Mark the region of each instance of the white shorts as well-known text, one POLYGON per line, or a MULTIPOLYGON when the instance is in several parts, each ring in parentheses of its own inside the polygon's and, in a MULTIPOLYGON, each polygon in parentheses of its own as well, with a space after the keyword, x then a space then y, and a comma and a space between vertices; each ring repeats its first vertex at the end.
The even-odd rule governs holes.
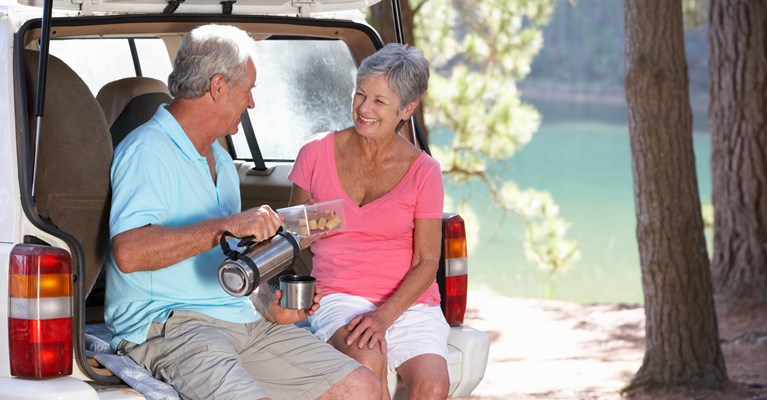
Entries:
MULTIPOLYGON (((407 309, 386 331, 387 353, 389 368, 393 371, 406 361, 414 357, 425 354, 435 354, 447 359, 447 341, 450 329, 439 306, 431 306, 423 304, 415 304, 407 309)), ((319 310, 309 318, 312 330, 319 339, 325 342, 339 329, 345 326, 355 316, 376 309, 376 305, 362 297, 344 294, 330 294, 322 298, 319 310)))

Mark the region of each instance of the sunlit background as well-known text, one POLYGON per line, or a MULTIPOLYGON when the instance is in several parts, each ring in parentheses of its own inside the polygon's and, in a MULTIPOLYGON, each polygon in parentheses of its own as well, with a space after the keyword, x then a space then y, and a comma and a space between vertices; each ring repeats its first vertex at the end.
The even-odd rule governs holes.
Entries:
MULTIPOLYGON (((531 142, 506 163, 493 166, 492 175, 514 181, 522 188, 530 187, 550 192, 560 208, 560 213, 570 224, 567 236, 579 242, 581 257, 573 267, 551 278, 524 257, 522 245, 522 224, 518 217, 489 206, 488 192, 480 183, 462 184, 447 183, 448 195, 472 204, 480 220, 479 244, 470 258, 470 288, 488 288, 503 295, 565 300, 583 303, 642 303, 641 273, 635 231, 635 214, 626 104, 623 89, 623 6, 621 1, 579 0, 574 7, 565 2, 559 3, 548 26, 544 30, 544 46, 534 60, 530 75, 519 84, 523 100, 535 106, 542 116, 542 123, 531 142)), ((689 26, 686 33, 686 43, 694 123, 693 137, 701 202, 711 202, 710 155, 710 139, 706 122, 706 54, 705 32, 702 27, 689 26)), ((437 131, 431 136, 434 143, 444 142, 447 136, 437 131)))

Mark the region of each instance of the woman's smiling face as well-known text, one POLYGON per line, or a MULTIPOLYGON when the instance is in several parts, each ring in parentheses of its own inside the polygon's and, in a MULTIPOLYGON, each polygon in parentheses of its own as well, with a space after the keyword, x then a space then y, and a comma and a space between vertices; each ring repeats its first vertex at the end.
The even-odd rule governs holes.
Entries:
POLYGON ((409 116, 406 110, 400 110, 401 106, 399 96, 389 87, 387 79, 384 75, 372 75, 363 79, 359 84, 354 93, 352 107, 352 112, 356 131, 364 136, 379 137, 394 133, 398 124, 409 116))

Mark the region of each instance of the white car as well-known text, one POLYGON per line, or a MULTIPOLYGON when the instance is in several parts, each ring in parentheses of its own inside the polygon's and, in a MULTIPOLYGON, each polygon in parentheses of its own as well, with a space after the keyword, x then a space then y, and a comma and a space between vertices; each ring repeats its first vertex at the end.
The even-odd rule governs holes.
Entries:
MULTIPOLYGON (((103 346, 109 335, 103 324, 103 286, 99 278, 108 244, 108 221, 110 198, 109 171, 113 147, 132 129, 150 117, 158 105, 171 100, 165 85, 181 36, 203 23, 232 24, 247 31, 259 42, 259 88, 254 92, 256 107, 242 116, 241 133, 221 142, 230 151, 239 172, 243 209, 267 203, 274 208, 287 207, 291 186, 286 178, 300 145, 309 134, 352 125, 349 109, 357 64, 383 44, 378 33, 365 23, 360 8, 376 2, 361 0, 94 0, 0 0, 0 105, 0 346, 0 399, 100 399, 173 398, 174 394, 127 358, 113 354, 103 346)), ((451 397, 468 396, 484 376, 490 339, 484 333, 462 325, 466 304, 468 268, 463 220, 456 214, 445 214, 443 254, 439 277, 445 315, 451 325, 449 363, 451 397)), ((409 124, 412 142, 428 150, 413 119, 409 124)), ((295 272, 310 273, 311 257, 307 253, 295 272)), ((388 379, 395 398, 402 395, 395 372, 388 379)))

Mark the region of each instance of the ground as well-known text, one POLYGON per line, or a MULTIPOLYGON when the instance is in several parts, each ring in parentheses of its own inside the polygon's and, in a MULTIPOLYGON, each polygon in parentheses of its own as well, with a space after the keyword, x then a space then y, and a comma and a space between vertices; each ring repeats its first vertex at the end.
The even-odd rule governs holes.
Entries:
POLYGON ((724 391, 682 390, 624 395, 619 393, 641 365, 644 352, 644 309, 638 306, 614 305, 583 305, 565 302, 507 297, 495 295, 487 291, 471 291, 465 323, 490 334, 491 345, 487 369, 483 379, 470 398, 475 400, 604 399, 639 400, 659 399, 676 400, 742 400, 767 400, 767 307, 751 305, 728 310, 718 309, 720 339, 731 384, 724 391))

